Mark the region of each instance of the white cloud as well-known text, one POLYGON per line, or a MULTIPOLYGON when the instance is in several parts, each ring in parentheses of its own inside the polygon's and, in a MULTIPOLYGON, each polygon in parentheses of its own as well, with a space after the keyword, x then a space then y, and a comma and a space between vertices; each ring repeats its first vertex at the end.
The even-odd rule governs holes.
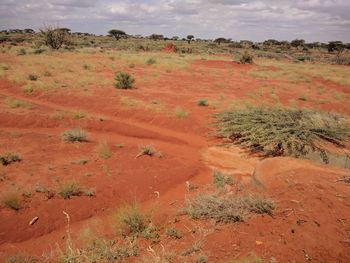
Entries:
POLYGON ((111 28, 120 28, 132 34, 143 34, 160 33, 168 36, 193 34, 198 37, 205 38, 212 38, 221 36, 239 40, 241 39, 263 40, 268 38, 285 39, 303 38, 309 41, 326 41, 336 39, 350 42, 350 0, 297 0, 293 1, 281 0, 148 0, 133 1, 129 0, 45 0, 41 1, 31 0, 1 0, 0 5, 0 25, 2 29, 13 28, 25 28, 30 27, 37 29, 45 23, 57 23, 76 31, 94 32, 100 34, 104 34, 111 28))

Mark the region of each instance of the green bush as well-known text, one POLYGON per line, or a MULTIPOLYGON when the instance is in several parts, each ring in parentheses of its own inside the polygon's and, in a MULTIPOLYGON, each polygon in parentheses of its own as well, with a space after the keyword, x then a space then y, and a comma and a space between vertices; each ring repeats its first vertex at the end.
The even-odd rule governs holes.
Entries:
POLYGON ((119 89, 129 89, 133 88, 134 82, 135 84, 135 79, 130 75, 128 73, 122 72, 117 72, 115 77, 116 83, 115 82, 115 87, 119 89))
POLYGON ((152 65, 156 63, 156 60, 153 58, 149 58, 146 62, 147 65, 152 65))

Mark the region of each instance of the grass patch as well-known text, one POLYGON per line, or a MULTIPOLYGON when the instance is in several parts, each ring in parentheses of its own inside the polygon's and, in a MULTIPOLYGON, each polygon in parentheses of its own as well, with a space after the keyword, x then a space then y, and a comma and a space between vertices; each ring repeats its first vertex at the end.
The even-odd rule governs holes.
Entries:
POLYGON ((7 153, 3 155, 0 155, 0 161, 3 166, 6 166, 14 162, 20 162, 22 160, 20 156, 19 155, 10 153, 7 153))
POLYGON ((233 184, 233 180, 231 176, 225 174, 219 171, 216 170, 213 172, 214 184, 217 188, 221 188, 225 186, 226 185, 231 185, 233 184))
POLYGON ((73 196, 78 196, 82 194, 81 189, 78 183, 73 181, 71 182, 66 182, 62 184, 59 185, 57 191, 58 195, 65 199, 69 199, 73 196))
POLYGON ((188 117, 189 113, 184 109, 180 107, 177 107, 175 110, 175 116, 180 119, 183 119, 188 117))
POLYGON ((153 58, 149 58, 146 62, 147 65, 152 65, 156 63, 156 60, 153 58))
POLYGON ((29 74, 28 77, 29 80, 34 81, 35 81, 39 78, 38 75, 33 74, 29 74))
POLYGON ((189 215, 193 219, 213 219, 217 222, 227 223, 240 222, 244 220, 248 213, 265 214, 272 214, 274 207, 274 203, 269 199, 267 199, 250 195, 242 196, 221 196, 217 193, 210 193, 206 194, 200 194, 191 199, 187 199, 185 205, 185 213, 189 215))
POLYGON ((248 148, 255 152, 260 152, 267 156, 287 156, 302 157, 306 155, 311 151, 317 151, 327 164, 328 160, 324 142, 331 143, 337 146, 343 147, 350 134, 350 128, 346 119, 339 115, 302 109, 291 109, 275 107, 251 107, 224 112, 217 115, 217 134, 222 137, 227 138, 240 145, 248 148))
POLYGON ((141 212, 137 204, 132 204, 130 205, 126 205, 118 209, 118 210, 115 216, 117 221, 121 226, 124 233, 129 233, 136 236, 140 235, 145 231, 147 227, 147 223, 148 219, 141 212))
POLYGON ((209 104, 207 99, 200 99, 199 101, 198 99, 197 105, 200 106, 205 107, 209 105, 209 104))
POLYGON ((13 255, 6 258, 5 261, 7 263, 38 263, 39 261, 34 258, 25 255, 21 253, 17 253, 16 255, 13 255))
POLYGON ((172 238, 179 239, 183 238, 182 237, 182 235, 180 231, 173 227, 171 228, 167 228, 165 232, 166 235, 172 238))
POLYGON ((112 154, 109 146, 107 142, 106 141, 103 141, 99 142, 99 143, 97 147, 97 152, 98 156, 106 160, 110 158, 111 158, 112 154))
POLYGON ((120 72, 122 71, 118 72, 117 71, 115 78, 116 84, 115 82, 115 87, 119 89, 129 89, 133 88, 134 82, 135 84, 135 80, 132 76, 125 72, 120 72))
POLYGON ((8 98, 7 97, 4 101, 4 104, 9 107, 12 108, 28 108, 28 109, 32 108, 32 105, 28 102, 16 99, 8 98))
POLYGON ((153 147, 152 145, 140 145, 139 150, 140 148, 140 151, 136 156, 135 158, 141 157, 141 156, 145 155, 152 156, 150 157, 157 155, 155 156, 161 157, 162 157, 162 156, 161 152, 156 151, 153 147))
POLYGON ((82 129, 75 129, 71 130, 68 130, 62 133, 61 137, 62 139, 63 140, 67 142, 86 142, 87 140, 87 136, 86 132, 82 129))

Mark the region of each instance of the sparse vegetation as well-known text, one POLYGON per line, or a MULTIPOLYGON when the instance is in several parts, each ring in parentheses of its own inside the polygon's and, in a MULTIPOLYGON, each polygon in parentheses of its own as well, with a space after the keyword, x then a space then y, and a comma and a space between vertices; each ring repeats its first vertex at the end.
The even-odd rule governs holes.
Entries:
POLYGON ((46 26, 46 27, 40 30, 44 41, 45 45, 51 48, 52 49, 57 50, 61 48, 63 44, 67 43, 68 37, 68 31, 64 29, 50 26, 46 26))
POLYGON ((156 60, 153 58, 149 58, 146 62, 147 65, 152 65, 156 63, 156 60))
POLYGON ((177 118, 182 119, 187 118, 189 114, 186 110, 180 107, 177 107, 175 110, 175 114, 177 118))
POLYGON ((137 204, 132 204, 130 205, 126 205, 118 209, 117 213, 116 214, 116 218, 118 222, 121 226, 124 232, 130 233, 130 234, 138 236, 142 234, 146 229, 147 227, 147 223, 148 219, 142 214, 137 204))
POLYGON ((77 196, 81 195, 82 192, 80 187, 78 183, 74 181, 68 181, 70 182, 66 182, 59 185, 57 191, 58 195, 65 199, 69 199, 73 196, 77 196))
POLYGON ((275 107, 254 107, 249 107, 232 111, 227 111, 217 115, 218 120, 216 124, 218 128, 218 135, 232 140, 233 142, 268 156, 288 155, 298 157, 303 157, 310 151, 315 151, 319 152, 324 161, 327 162, 327 157, 326 148, 319 142, 327 142, 342 147, 350 134, 350 130, 348 122, 342 116, 334 114, 301 109, 291 109, 275 107))
POLYGON ((225 186, 226 185, 231 185, 233 184, 233 180, 231 176, 225 174, 217 170, 216 170, 213 172, 214 184, 217 188, 221 188, 225 186))
POLYGON ((32 108, 32 105, 28 102, 16 99, 8 98, 7 97, 4 101, 4 104, 11 108, 28 108, 28 109, 32 108))
POLYGON ((198 219, 202 218, 209 219, 213 219, 217 222, 227 223, 240 222, 250 213, 265 214, 272 214, 275 205, 272 200, 250 195, 240 196, 234 196, 220 195, 217 193, 209 193, 207 194, 200 194, 193 198, 186 200, 185 213, 194 219, 198 219))
POLYGON ((103 141, 99 142, 99 143, 97 147, 97 152, 100 157, 104 159, 109 159, 112 155, 110 148, 107 142, 106 141, 103 141))
POLYGON ((6 166, 14 162, 20 162, 22 160, 20 156, 16 154, 10 153, 5 153, 4 155, 0 155, 0 161, 3 166, 6 166))
POLYGON ((122 72, 117 72, 116 77, 115 75, 116 84, 115 82, 115 87, 119 89, 129 89, 133 88, 134 82, 135 84, 135 79, 130 75, 128 73, 122 72))
POLYGON ((139 150, 140 148, 140 152, 136 155, 135 159, 136 158, 140 157, 144 155, 153 156, 155 155, 159 157, 163 157, 162 156, 161 152, 156 151, 153 147, 152 145, 140 145, 139 150))
POLYGON ((75 129, 71 130, 68 130, 64 132, 63 132, 61 136, 64 141, 69 142, 86 142, 87 140, 87 136, 86 132, 82 129, 75 129))
POLYGON ((182 237, 182 235, 180 231, 174 227, 170 228, 167 228, 165 232, 167 236, 172 237, 170 238, 181 239, 182 237))
POLYGON ((5 262, 8 263, 38 263, 39 261, 34 258, 25 255, 21 253, 17 253, 16 255, 10 256, 5 259, 5 262))

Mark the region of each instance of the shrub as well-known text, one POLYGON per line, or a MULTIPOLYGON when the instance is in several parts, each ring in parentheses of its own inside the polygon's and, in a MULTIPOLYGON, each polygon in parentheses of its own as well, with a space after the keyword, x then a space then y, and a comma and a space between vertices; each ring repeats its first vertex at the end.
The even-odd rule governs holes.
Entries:
POLYGON ((200 106, 208 106, 209 104, 207 100, 205 99, 200 99, 199 101, 198 99, 197 105, 200 106))
POLYGON ((302 109, 291 109, 275 107, 248 107, 246 108, 224 112, 217 115, 217 120, 218 135, 232 140, 233 142, 248 148, 256 152, 260 152, 267 156, 276 156, 287 155, 297 157, 302 157, 311 151, 317 151, 326 163, 328 160, 326 151, 324 145, 318 142, 327 142, 342 147, 350 136, 350 128, 346 119, 342 116, 331 113, 318 112, 302 109))
POLYGON ((249 196, 220 196, 216 193, 210 193, 208 194, 200 194, 192 199, 187 199, 186 202, 185 211, 191 218, 196 219, 204 218, 205 219, 213 219, 217 222, 227 223, 243 221, 246 215, 250 212, 260 214, 266 213, 271 215, 274 208, 274 203, 269 199, 259 197, 249 196))
POLYGON ((0 155, 0 161, 3 166, 6 166, 14 162, 19 162, 21 161, 21 157, 19 155, 10 153, 7 153, 3 155, 0 155))
POLYGON ((181 233, 180 232, 180 231, 173 227, 174 228, 170 228, 166 229, 166 232, 165 232, 167 236, 177 239, 181 239, 182 237, 181 233))
POLYGON ((45 49, 35 49, 33 53, 36 54, 40 54, 46 51, 45 49))
POLYGON ((28 79, 32 81, 36 81, 38 78, 38 76, 33 74, 29 74, 28 77, 28 79))
POLYGON ((225 186, 226 185, 231 185, 233 184, 233 180, 231 176, 225 174, 219 171, 216 170, 213 172, 214 184, 217 188, 221 188, 225 186))
POLYGON ((147 65, 152 65, 156 63, 156 60, 153 58, 149 58, 146 62, 147 65))
POLYGON ((79 184, 73 181, 74 182, 66 182, 60 185, 59 186, 57 191, 60 196, 65 199, 69 199, 72 196, 77 196, 81 195, 81 190, 79 184))
POLYGON ((128 89, 132 88, 134 83, 135 83, 135 79, 130 75, 128 73, 122 72, 118 72, 115 77, 116 83, 115 82, 115 87, 119 89, 128 89))
POLYGON ((253 62, 253 56, 247 52, 244 52, 240 59, 240 63, 243 64, 252 64, 253 62))
POLYGON ((123 227, 125 232, 126 231, 134 235, 138 235, 142 234, 145 230, 147 226, 147 221, 145 217, 141 213, 137 204, 133 204, 129 205, 126 205, 118 210, 116 214, 116 218, 119 224, 123 227))
POLYGON ((40 30, 46 46, 47 46, 53 49, 57 50, 61 48, 63 44, 64 44, 67 42, 68 34, 67 30, 63 30, 63 29, 50 26, 48 26, 43 29, 40 30))
POLYGON ((82 129, 74 129, 72 130, 68 130, 64 132, 63 132, 61 136, 64 141, 71 142, 83 142, 87 141, 87 137, 86 132, 82 129))

